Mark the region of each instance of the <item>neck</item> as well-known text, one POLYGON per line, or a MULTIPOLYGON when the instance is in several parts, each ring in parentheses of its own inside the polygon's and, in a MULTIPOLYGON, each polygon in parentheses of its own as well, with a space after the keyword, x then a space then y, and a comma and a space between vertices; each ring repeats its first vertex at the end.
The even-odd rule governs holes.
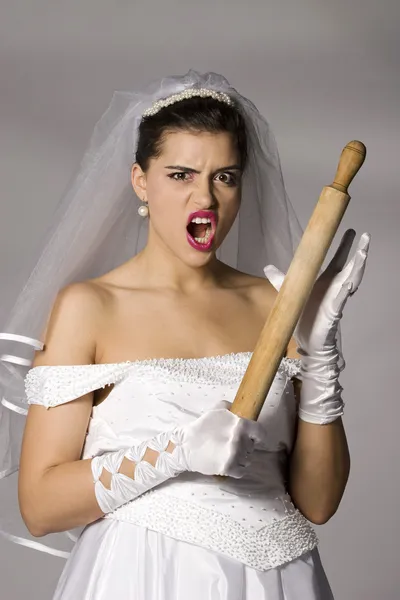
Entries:
POLYGON ((217 287, 222 265, 214 255, 208 263, 199 267, 187 265, 171 252, 169 248, 165 246, 161 240, 155 239, 155 235, 150 235, 146 246, 134 259, 136 263, 145 274, 147 284, 150 286, 166 288, 179 292, 189 294, 194 293, 198 290, 203 290, 207 287, 217 287))

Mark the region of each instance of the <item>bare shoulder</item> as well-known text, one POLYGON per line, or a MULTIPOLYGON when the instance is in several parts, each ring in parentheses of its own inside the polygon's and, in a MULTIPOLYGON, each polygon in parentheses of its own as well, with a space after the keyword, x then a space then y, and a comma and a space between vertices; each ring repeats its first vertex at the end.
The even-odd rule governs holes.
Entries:
POLYGON ((49 316, 44 333, 44 350, 35 354, 34 366, 58 364, 82 364, 91 363, 95 355, 97 326, 107 303, 107 290, 93 281, 86 281, 71 284, 61 289, 56 298, 49 316))
MULTIPOLYGON (((274 304, 278 294, 277 290, 267 278, 254 276, 238 271, 232 269, 231 275, 233 284, 239 289, 243 289, 256 310, 260 313, 265 321, 274 304)), ((301 358, 297 351, 297 344, 293 336, 289 342, 285 356, 292 358, 301 358)))
POLYGON ((226 272, 227 279, 232 287, 233 287, 239 292, 245 294, 248 299, 254 306, 257 309, 264 313, 270 310, 277 296, 277 291, 267 278, 263 277, 260 277, 229 268, 226 272))
POLYGON ((267 278, 263 277, 259 277, 251 275, 247 275, 246 279, 251 293, 255 301, 259 301, 264 303, 266 300, 274 302, 276 297, 278 293, 274 287, 267 278))
POLYGON ((105 289, 94 280, 88 280, 86 281, 73 283, 61 289, 57 296, 52 312, 52 316, 65 315, 67 314, 78 319, 86 319, 91 314, 93 310, 98 310, 103 306, 106 299, 105 289))

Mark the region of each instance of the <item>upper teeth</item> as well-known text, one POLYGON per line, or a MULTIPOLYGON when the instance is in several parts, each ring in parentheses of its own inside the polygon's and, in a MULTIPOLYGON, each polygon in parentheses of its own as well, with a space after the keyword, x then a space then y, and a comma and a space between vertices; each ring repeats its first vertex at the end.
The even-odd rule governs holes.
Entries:
POLYGON ((199 224, 207 224, 207 223, 211 224, 211 220, 210 218, 206 218, 194 217, 191 221, 192 223, 199 224))

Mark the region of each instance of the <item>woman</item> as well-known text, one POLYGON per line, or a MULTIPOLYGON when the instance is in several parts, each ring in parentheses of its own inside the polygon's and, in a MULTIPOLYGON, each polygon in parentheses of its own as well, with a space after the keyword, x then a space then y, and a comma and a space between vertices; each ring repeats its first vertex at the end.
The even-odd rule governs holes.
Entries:
MULTIPOLYGON (((335 513, 345 488, 350 462, 342 423, 343 405, 338 377, 344 365, 336 340, 342 307, 361 282, 369 239, 365 234, 352 261, 341 271, 348 241, 346 237, 331 265, 316 285, 257 422, 240 419, 228 410, 277 293, 270 280, 242 271, 256 271, 265 258, 285 269, 299 236, 298 225, 285 194, 275 145, 267 126, 254 107, 217 75, 190 73, 183 78, 169 78, 145 97, 117 97, 96 131, 81 169, 56 218, 56 225, 3 337, 19 343, 18 334, 33 333, 47 314, 46 307, 55 298, 39 349, 25 380, 29 408, 21 454, 19 489, 21 514, 33 537, 85 526, 68 560, 53 598, 60 599, 187 599, 294 599, 333 598, 318 556, 316 536, 309 522, 324 523, 335 513), (140 233, 132 216, 133 194, 125 189, 131 164, 131 184, 148 227, 144 250, 135 252, 140 233), (24 330, 20 322, 35 288, 43 297, 35 322, 24 330), (292 380, 297 375, 303 382, 296 406, 292 380), (224 252, 238 270, 219 259, 224 252), (128 246, 127 260, 120 260, 128 246)), ((283 276, 276 266, 265 270, 278 289, 283 276)), ((18 387, 13 370, 4 387, 18 387)), ((21 363, 21 359, 3 355, 4 364, 21 363)), ((38 350, 41 341, 29 340, 38 350)))

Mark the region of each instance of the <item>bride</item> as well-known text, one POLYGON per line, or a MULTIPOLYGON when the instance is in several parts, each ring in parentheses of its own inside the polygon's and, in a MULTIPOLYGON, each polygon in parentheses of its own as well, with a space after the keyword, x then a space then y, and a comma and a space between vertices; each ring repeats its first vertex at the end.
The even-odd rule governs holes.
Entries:
MULTIPOLYGON (((19 503, 25 524, 34 538, 82 527, 56 589, 54 599, 198 600, 285 599, 333 599, 319 556, 317 539, 311 524, 328 522, 339 506, 349 474, 349 455, 342 422, 343 406, 339 376, 344 364, 338 343, 339 323, 346 300, 360 286, 370 238, 364 234, 351 261, 344 267, 352 232, 347 233, 330 265, 315 286, 257 422, 240 418, 228 411, 302 232, 284 190, 276 146, 268 126, 255 107, 218 75, 190 72, 186 76, 168 78, 141 94, 117 94, 96 129, 78 175, 61 204, 41 255, 6 324, 3 344, 26 344, 36 349, 33 363, 19 356, 3 355, 2 382, 8 408, 29 405, 20 458, 19 503), (24 363, 30 370, 21 377, 24 363)), ((10 474, 16 465, 8 464, 3 473, 10 474)))

